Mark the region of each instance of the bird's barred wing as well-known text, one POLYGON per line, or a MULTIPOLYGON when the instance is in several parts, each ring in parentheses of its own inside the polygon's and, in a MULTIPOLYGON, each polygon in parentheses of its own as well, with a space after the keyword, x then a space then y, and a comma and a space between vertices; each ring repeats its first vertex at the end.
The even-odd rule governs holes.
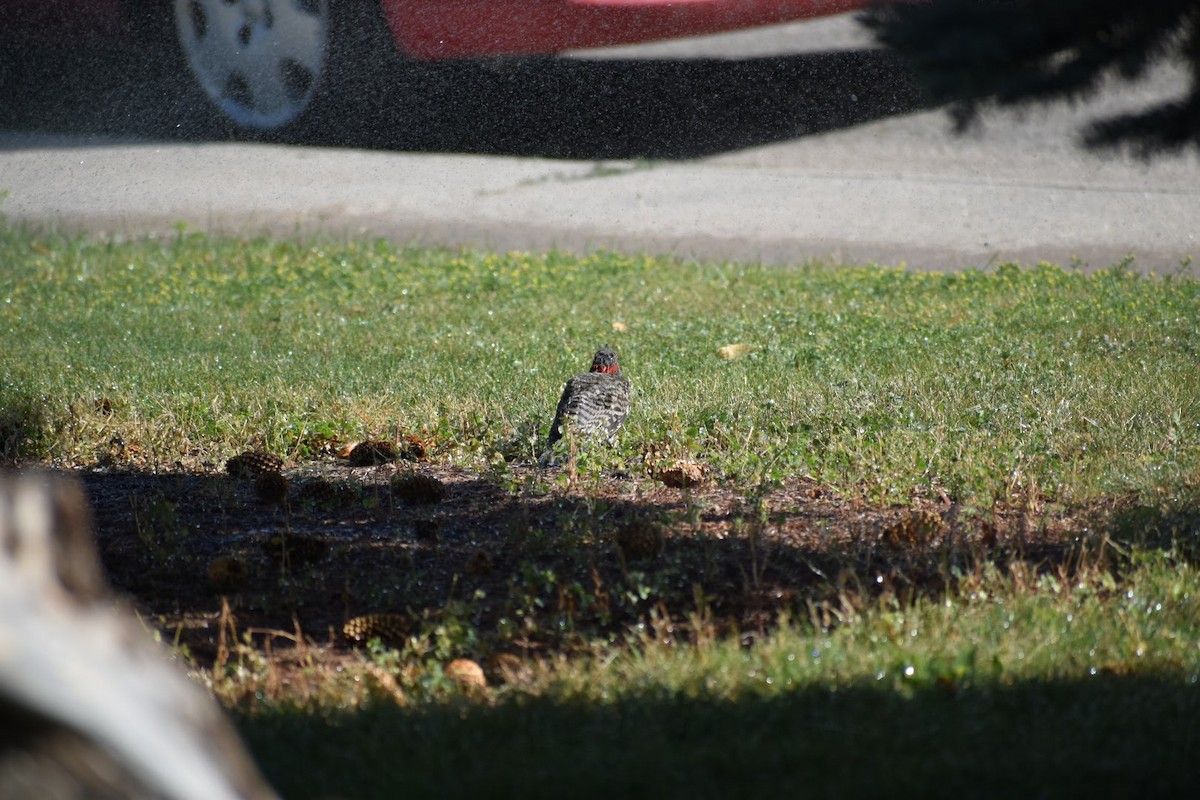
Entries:
POLYGON ((613 434, 620 428, 629 411, 631 390, 628 380, 622 376, 599 373, 590 373, 574 378, 565 411, 567 418, 573 421, 574 427, 585 435, 613 434))
POLYGON ((567 381, 557 405, 555 414, 548 437, 548 444, 552 445, 560 439, 565 432, 564 427, 568 417, 572 412, 572 404, 577 401, 579 393, 576 388, 577 381, 584 376, 577 376, 567 381))
POLYGON ((604 382, 600 394, 599 403, 603 408, 603 423, 609 435, 615 434, 623 424, 628 415, 631 405, 632 388, 628 379, 621 375, 609 376, 610 380, 604 382))

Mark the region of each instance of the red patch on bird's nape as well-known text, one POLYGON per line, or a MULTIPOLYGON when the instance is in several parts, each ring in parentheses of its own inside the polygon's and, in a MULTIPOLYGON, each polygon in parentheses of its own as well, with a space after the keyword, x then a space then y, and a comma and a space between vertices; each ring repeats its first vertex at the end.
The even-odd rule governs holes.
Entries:
POLYGON ((606 374, 618 374, 620 371, 619 365, 615 363, 606 365, 598 364, 593 364, 591 371, 606 374))

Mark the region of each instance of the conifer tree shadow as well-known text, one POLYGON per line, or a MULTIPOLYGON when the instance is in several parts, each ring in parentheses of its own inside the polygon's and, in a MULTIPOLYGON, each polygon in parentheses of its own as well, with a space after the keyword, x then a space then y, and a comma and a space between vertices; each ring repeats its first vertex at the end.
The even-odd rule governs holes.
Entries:
POLYGON ((986 535, 949 523, 934 511, 863 507, 800 484, 758 496, 728 486, 683 490, 611 478, 566 489, 552 484, 558 474, 519 468, 502 476, 458 474, 430 503, 399 495, 390 476, 415 472, 430 478, 438 468, 420 465, 399 471, 341 467, 330 481, 293 470, 287 504, 263 500, 255 480, 218 473, 99 472, 82 475, 94 511, 99 548, 113 584, 133 597, 147 615, 181 627, 175 634, 202 662, 216 653, 216 630, 188 620, 216 618, 226 601, 244 627, 301 630, 315 641, 345 646, 339 635, 348 619, 375 614, 400 615, 411 631, 460 617, 478 634, 478 655, 513 647, 555 648, 583 637, 619 637, 655 618, 673 628, 672 636, 682 642, 713 633, 752 642, 772 632, 781 616, 835 625, 848 600, 868 604, 883 595, 902 603, 943 594, 953 576, 1018 563, 1035 572, 1095 565, 1087 541, 1023 528, 1018 513, 994 522, 986 535), (317 502, 302 499, 317 481, 338 485, 317 502))
POLYGON ((39 444, 46 434, 46 420, 42 402, 34 397, 19 395, 4 397, 4 402, 0 409, 0 466, 15 465, 35 454, 39 444))
POLYGON ((693 692, 649 690, 608 702, 522 697, 469 708, 455 702, 409 710, 385 704, 354 712, 314 715, 298 710, 242 718, 243 732, 271 779, 285 796, 403 796, 412 798, 457 796, 610 798, 781 797, 1010 797, 1187 796, 1193 784, 1196 731, 1191 721, 1200 710, 1200 692, 1169 678, 1104 675, 1071 679, 957 686, 921 675, 900 690, 894 673, 875 683, 825 688, 811 685, 724 698, 693 692))

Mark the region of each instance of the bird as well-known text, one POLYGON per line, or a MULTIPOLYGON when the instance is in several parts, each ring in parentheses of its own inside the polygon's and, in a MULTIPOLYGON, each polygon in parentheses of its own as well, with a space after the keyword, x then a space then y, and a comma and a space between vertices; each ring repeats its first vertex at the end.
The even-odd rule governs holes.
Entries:
POLYGON ((73 480, 36 474, 0 476, 0 797, 168 798, 172 800, 270 800, 277 797, 256 768, 233 726, 206 692, 186 677, 122 602, 118 601, 105 581, 90 526, 90 510, 81 486, 73 480))
POLYGON ((630 380, 621 372, 617 354, 610 346, 605 345, 596 352, 589 371, 570 378, 564 386, 548 436, 547 448, 538 461, 543 466, 554 464, 553 447, 568 431, 588 438, 603 436, 610 438, 620 429, 630 411, 632 391, 630 380))

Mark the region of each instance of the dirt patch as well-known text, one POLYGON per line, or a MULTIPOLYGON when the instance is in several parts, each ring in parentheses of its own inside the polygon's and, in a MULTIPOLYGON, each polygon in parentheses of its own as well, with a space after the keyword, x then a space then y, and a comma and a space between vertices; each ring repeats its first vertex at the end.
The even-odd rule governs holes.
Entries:
POLYGON ((493 477, 428 463, 353 467, 333 458, 283 469, 285 487, 215 471, 163 473, 96 471, 80 473, 92 506, 101 556, 110 579, 168 639, 185 645, 201 667, 217 658, 222 603, 227 603, 241 630, 296 632, 332 654, 353 646, 342 634, 346 622, 370 614, 388 614, 385 638, 399 639, 449 622, 472 630, 462 641, 463 656, 486 657, 497 652, 564 650, 615 637, 647 620, 676 637, 687 638, 698 615, 719 632, 754 640, 785 614, 836 623, 836 609, 851 599, 893 592, 899 599, 942 591, 951 576, 1021 561, 1038 569, 1069 568, 1099 540, 1087 534, 1113 505, 1055 509, 1035 499, 997 506, 984 515, 966 513, 947 498, 904 508, 876 508, 800 478, 750 493, 715 482, 675 489, 648 477, 617 475, 569 481, 558 472, 517 466, 493 477))

